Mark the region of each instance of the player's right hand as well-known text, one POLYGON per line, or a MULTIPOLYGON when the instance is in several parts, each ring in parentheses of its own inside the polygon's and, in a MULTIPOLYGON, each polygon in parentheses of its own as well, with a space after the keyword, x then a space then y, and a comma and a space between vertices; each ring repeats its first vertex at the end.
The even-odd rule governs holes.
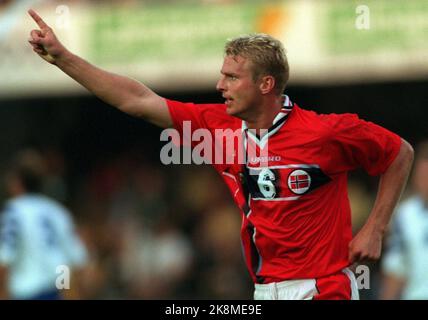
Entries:
POLYGON ((52 64, 56 64, 58 58, 59 58, 66 52, 65 48, 56 37, 53 31, 43 20, 35 11, 30 9, 28 12, 29 14, 37 24, 41 30, 36 29, 31 31, 30 36, 29 42, 33 48, 33 51, 37 53, 40 57, 52 64))

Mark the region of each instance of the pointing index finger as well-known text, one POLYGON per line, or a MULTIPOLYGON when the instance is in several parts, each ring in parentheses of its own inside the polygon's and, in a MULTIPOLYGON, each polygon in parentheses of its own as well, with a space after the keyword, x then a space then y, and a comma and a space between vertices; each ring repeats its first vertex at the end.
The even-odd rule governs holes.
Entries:
POLYGON ((28 12, 33 19, 41 29, 45 29, 50 27, 44 22, 44 21, 34 10, 30 9, 28 12))

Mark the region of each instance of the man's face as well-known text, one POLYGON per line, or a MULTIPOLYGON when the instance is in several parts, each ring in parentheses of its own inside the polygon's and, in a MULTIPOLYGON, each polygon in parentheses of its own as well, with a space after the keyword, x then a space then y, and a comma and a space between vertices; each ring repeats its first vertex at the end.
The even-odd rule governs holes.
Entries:
POLYGON ((218 82, 216 88, 218 91, 222 92, 222 95, 225 99, 225 103, 227 107, 227 113, 245 120, 255 111, 254 107, 258 105, 262 96, 258 84, 254 82, 253 78, 251 61, 246 58, 239 56, 226 56, 221 70, 221 77, 218 82))

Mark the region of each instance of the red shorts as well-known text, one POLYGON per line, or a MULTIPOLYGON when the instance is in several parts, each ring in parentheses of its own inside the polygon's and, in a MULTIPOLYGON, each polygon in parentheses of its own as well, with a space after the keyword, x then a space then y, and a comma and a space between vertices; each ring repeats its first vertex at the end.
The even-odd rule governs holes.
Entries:
POLYGON ((259 300, 352 300, 358 300, 359 298, 357 283, 354 274, 349 269, 345 269, 333 275, 315 279, 310 279, 288 280, 280 282, 275 282, 267 284, 256 284, 255 286, 254 299, 259 300))
POLYGON ((316 279, 316 286, 318 294, 314 295, 314 300, 358 300, 358 290, 356 280, 354 275, 351 270, 345 269, 340 272, 332 275, 316 279))

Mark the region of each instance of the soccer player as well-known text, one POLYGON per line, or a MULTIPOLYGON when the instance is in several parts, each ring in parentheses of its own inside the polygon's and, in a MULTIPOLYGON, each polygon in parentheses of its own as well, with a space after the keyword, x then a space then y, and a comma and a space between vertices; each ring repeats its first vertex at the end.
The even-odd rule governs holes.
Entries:
POLYGON ((85 265, 87 257, 86 250, 79 238, 74 231, 74 224, 70 213, 56 201, 41 194, 44 165, 42 157, 33 150, 27 150, 18 155, 7 175, 6 188, 11 198, 4 207, 1 216, 0 239, 0 298, 7 299, 53 300, 62 298, 61 289, 75 289, 70 286, 78 284, 71 278, 72 272, 85 265))
POLYGON ((68 51, 58 40, 53 31, 33 10, 30 14, 41 30, 31 30, 30 44, 40 57, 56 66, 104 101, 131 115, 142 118, 163 128, 176 128, 181 134, 188 125, 184 121, 190 121, 192 133, 199 129, 206 129, 214 136, 216 129, 240 134, 244 137, 239 141, 234 140, 234 151, 227 154, 232 160, 214 163, 214 167, 224 179, 241 211, 243 220, 241 234, 246 263, 255 285, 254 299, 357 299, 358 293, 355 278, 348 268, 353 262, 380 258, 383 234, 404 186, 413 160, 413 149, 408 143, 395 134, 377 125, 360 119, 355 115, 319 115, 301 108, 283 94, 289 75, 288 63, 281 43, 272 37, 262 34, 238 37, 226 43, 224 61, 217 87, 225 100, 224 104, 194 104, 168 100, 158 95, 141 83, 129 78, 103 71, 68 51), (357 235, 352 239, 350 208, 347 193, 347 172, 361 166, 370 174, 381 176, 376 202, 367 222, 357 235), (244 153, 246 161, 239 161, 244 153))
POLYGON ((381 299, 428 299, 428 279, 427 275, 428 265, 428 140, 420 144, 416 149, 416 157, 412 181, 414 194, 400 204, 395 213, 392 220, 393 221, 388 240, 385 254, 382 261, 382 270, 384 275, 381 290, 381 299))

